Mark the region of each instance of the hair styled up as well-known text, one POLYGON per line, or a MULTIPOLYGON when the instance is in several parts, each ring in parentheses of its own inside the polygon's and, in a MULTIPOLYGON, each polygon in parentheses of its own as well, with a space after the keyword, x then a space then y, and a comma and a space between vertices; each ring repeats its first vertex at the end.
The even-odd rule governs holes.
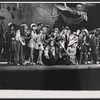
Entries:
POLYGON ((19 25, 17 25, 16 29, 16 33, 19 29, 21 33, 22 36, 23 32, 23 28, 19 25))

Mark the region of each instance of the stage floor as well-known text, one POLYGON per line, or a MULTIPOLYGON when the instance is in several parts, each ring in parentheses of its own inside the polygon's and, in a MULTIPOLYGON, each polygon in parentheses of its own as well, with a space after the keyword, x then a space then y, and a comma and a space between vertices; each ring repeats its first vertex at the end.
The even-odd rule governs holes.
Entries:
POLYGON ((0 89, 19 89, 24 90, 22 89, 29 90, 100 90, 100 64, 96 65, 91 64, 85 65, 62 65, 50 66, 32 65, 17 66, 11 65, 7 65, 7 62, 0 62, 1 63, 0 68, 0 89))
POLYGON ((52 69, 56 70, 57 68, 57 70, 64 69, 91 69, 100 68, 100 64, 94 64, 80 65, 53 65, 49 66, 45 65, 24 65, 16 66, 12 64, 9 64, 8 66, 7 62, 0 62, 0 70, 54 70, 52 69))

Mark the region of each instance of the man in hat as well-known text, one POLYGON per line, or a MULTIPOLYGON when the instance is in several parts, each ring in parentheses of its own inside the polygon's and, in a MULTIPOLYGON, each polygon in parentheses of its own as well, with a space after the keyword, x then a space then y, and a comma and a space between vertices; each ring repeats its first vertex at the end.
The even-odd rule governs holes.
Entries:
POLYGON ((98 30, 98 34, 99 40, 99 64, 100 62, 100 28, 96 29, 98 30))
POLYGON ((6 47, 7 45, 7 51, 8 63, 11 63, 9 62, 14 63, 14 59, 15 55, 14 57, 15 53, 15 35, 16 35, 15 31, 16 25, 12 23, 9 23, 8 25, 8 29, 6 31, 4 35, 5 41, 6 39, 6 45, 7 43, 6 47))
POLYGON ((5 28, 4 23, 1 18, 0 21, 0 57, 4 50, 4 43, 3 36, 5 28))
POLYGON ((89 42, 89 38, 87 34, 88 34, 88 30, 86 29, 82 29, 81 32, 82 36, 79 41, 80 55, 80 62, 78 63, 82 64, 82 62, 85 64, 87 64, 88 58, 88 52, 89 42))
POLYGON ((42 22, 37 22, 37 30, 40 30, 38 31, 42 30, 43 25, 42 22))

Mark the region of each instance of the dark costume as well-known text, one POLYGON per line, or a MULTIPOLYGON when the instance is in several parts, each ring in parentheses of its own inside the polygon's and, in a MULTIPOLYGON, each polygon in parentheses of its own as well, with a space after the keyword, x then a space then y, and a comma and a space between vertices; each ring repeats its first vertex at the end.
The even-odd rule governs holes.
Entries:
POLYGON ((83 36, 81 37, 79 42, 81 43, 79 43, 80 49, 80 64, 84 62, 85 63, 87 63, 88 59, 88 55, 89 43, 89 37, 85 35, 86 36, 83 36))
POLYGON ((97 56, 99 53, 99 37, 97 36, 92 36, 91 41, 91 50, 93 59, 93 63, 96 64, 97 62, 97 56))
POLYGON ((3 22, 1 20, 0 22, 0 59, 1 57, 1 53, 3 48, 4 50, 4 40, 3 36, 5 27, 4 26, 3 22))
POLYGON ((57 59, 57 64, 66 64, 64 65, 69 64, 70 64, 69 58, 66 51, 65 52, 64 47, 63 49, 59 43, 57 44, 56 45, 56 54, 58 61, 57 59))
POLYGON ((55 65, 57 62, 57 58, 55 54, 55 47, 54 46, 52 47, 48 45, 45 49, 44 53, 43 62, 45 65, 55 65), (47 54, 49 58, 46 57, 46 53, 47 54))
POLYGON ((31 37, 30 38, 31 33, 30 35, 29 30, 25 30, 24 27, 24 26, 22 26, 22 36, 24 37, 25 45, 24 47, 23 45, 23 53, 24 63, 26 58, 28 60, 30 52, 30 49, 28 45, 29 42, 31 37))
POLYGON ((6 45, 7 47, 6 46, 7 50, 8 64, 9 62, 14 63, 14 59, 15 49, 15 38, 14 40, 15 36, 15 31, 10 29, 7 29, 7 31, 5 33, 6 45), (13 38, 13 39, 12 40, 12 38, 13 38))

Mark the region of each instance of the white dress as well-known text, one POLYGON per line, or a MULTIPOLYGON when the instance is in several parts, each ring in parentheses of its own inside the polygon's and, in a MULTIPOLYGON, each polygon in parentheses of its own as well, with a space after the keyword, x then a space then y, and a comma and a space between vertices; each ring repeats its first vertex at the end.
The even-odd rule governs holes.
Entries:
POLYGON ((29 47, 31 48, 35 48, 35 39, 34 41, 35 37, 35 33, 36 34, 33 30, 31 33, 31 38, 28 44, 29 47))
POLYGON ((37 41, 35 45, 35 49, 38 49, 43 51, 44 50, 43 43, 43 34, 41 30, 40 33, 41 34, 35 34, 35 38, 37 41))

